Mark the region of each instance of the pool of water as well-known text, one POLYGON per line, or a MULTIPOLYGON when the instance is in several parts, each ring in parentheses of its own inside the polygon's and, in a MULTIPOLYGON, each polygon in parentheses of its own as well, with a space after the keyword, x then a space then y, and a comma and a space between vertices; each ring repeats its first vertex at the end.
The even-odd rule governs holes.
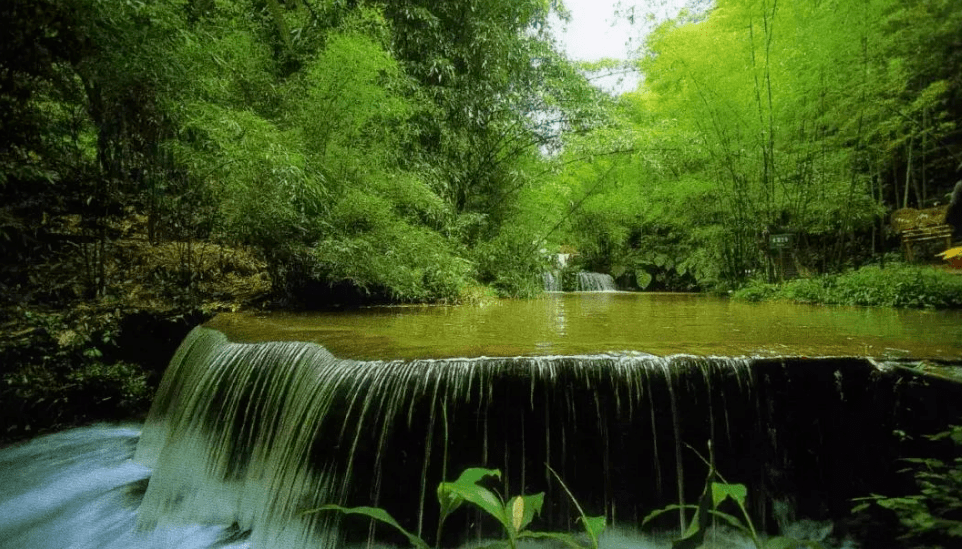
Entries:
POLYGON ((240 342, 293 340, 317 342, 342 358, 367 359, 451 358, 455 357, 557 355, 638 352, 660 355, 683 354, 737 356, 852 356, 932 358, 957 360, 962 358, 962 311, 929 311, 855 307, 815 306, 781 303, 742 303, 725 298, 690 294, 644 293, 556 293, 532 300, 499 300, 482 306, 423 306, 377 307, 348 311, 313 313, 227 313, 218 315, 208 324, 240 342))

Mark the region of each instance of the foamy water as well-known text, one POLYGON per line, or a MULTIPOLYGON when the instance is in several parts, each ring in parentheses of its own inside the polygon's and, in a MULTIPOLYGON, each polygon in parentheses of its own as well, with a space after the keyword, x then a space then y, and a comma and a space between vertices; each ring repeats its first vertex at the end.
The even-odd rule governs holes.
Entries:
MULTIPOLYGON (((139 425, 125 426, 97 426, 66 431, 0 450, 0 549, 247 549, 252 547, 249 536, 234 524, 220 523, 197 523, 169 524, 149 529, 138 526, 138 509, 152 471, 132 460, 140 434, 139 425)), ((617 529, 608 529, 600 541, 600 547, 607 549, 670 549, 670 539, 643 536, 617 529)), ((726 531, 719 530, 709 534, 705 547, 719 549, 747 549, 753 547, 750 541, 726 531)), ((557 547, 546 542, 522 542, 518 548, 537 549, 557 547)), ((471 549, 489 544, 489 540, 466 544, 463 549, 471 549)), ((268 547, 285 548, 292 546, 279 540, 268 547)), ((398 549, 390 546, 374 544, 369 549, 398 549)))

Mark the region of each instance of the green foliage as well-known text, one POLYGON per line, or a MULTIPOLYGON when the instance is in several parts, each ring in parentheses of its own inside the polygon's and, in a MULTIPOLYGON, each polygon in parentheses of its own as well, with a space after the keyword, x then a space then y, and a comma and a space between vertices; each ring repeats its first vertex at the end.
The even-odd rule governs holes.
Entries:
POLYGON ((797 236, 795 253, 806 269, 827 273, 863 263, 870 255, 884 253, 877 235, 891 209, 940 201, 957 178, 954 146, 949 144, 960 117, 960 58, 948 28, 958 29, 962 16, 960 4, 939 0, 793 3, 721 0, 703 14, 684 13, 662 24, 647 37, 639 65, 646 78, 637 91, 619 97, 612 123, 567 140, 559 181, 573 192, 561 199, 575 202, 571 215, 561 214, 560 243, 573 245, 601 270, 633 272, 640 286, 696 282, 700 288, 737 285, 754 273, 771 273, 774 261, 762 235, 789 231, 797 236), (594 186, 602 172, 608 180, 594 186))
POLYGON ((305 513, 314 513, 324 511, 336 511, 348 515, 361 515, 382 522, 391 526, 404 535, 409 541, 412 547, 419 549, 428 549, 430 546, 416 535, 407 531, 383 509, 363 506, 350 508, 332 504, 328 504, 317 508, 305 511, 305 513))
MULTIPOLYGON (((518 541, 526 538, 539 539, 552 539, 574 549, 586 547, 570 534, 533 531, 526 529, 540 512, 544 501, 544 493, 516 496, 505 502, 499 495, 480 484, 487 477, 501 478, 500 470, 477 468, 467 468, 454 482, 441 482, 437 488, 437 495, 440 506, 440 514, 438 524, 438 539, 447 518, 465 503, 470 503, 497 521, 505 533, 508 539, 485 546, 490 549, 503 548, 516 549, 518 541)), ((350 508, 331 504, 304 511, 310 513, 333 510, 346 514, 358 514, 388 524, 403 534, 409 541, 413 548, 426 549, 431 546, 418 536, 407 531, 384 509, 369 507, 356 507, 350 508)), ((588 547, 597 549, 599 536, 605 527, 605 517, 586 517, 566 486, 564 488, 572 498, 581 513, 581 519, 589 538, 588 547)))
POLYGON ((733 293, 734 298, 749 301, 784 299, 802 303, 812 303, 941 309, 962 307, 962 280, 957 276, 942 270, 926 266, 895 264, 884 267, 869 266, 839 274, 787 281, 781 284, 767 284, 755 281, 733 293))
MULTIPOLYGON (((102 0, 47 0, 36 3, 14 0, 4 5, 0 100, 3 104, 0 176, 5 207, 0 213, 6 252, 29 261, 54 252, 31 240, 55 214, 81 214, 84 275, 90 296, 112 293, 119 281, 111 272, 119 211, 148 216, 148 241, 158 246, 173 242, 189 250, 196 240, 254 246, 269 262, 273 287, 282 292, 319 285, 400 300, 447 300, 460 292, 472 270, 468 260, 484 258, 486 274, 502 270, 491 258, 507 257, 505 292, 529 293, 519 273, 531 270, 533 251, 523 261, 501 251, 522 238, 512 235, 494 250, 474 250, 513 222, 517 197, 544 167, 539 148, 557 141, 559 127, 580 125, 597 113, 591 87, 556 50, 547 28, 549 12, 564 10, 557 2, 476 0, 466 3, 406 2, 256 3, 155 1, 114 3, 102 0), (561 121, 536 115, 549 111, 561 121)), ((26 287, 30 274, 18 272, 10 287, 26 287)), ((536 240, 529 222, 524 240, 536 240)))
POLYGON ((334 205, 331 231, 314 245, 312 253, 315 260, 318 279, 334 283, 343 281, 369 292, 386 293, 392 299, 402 301, 451 301, 456 299, 466 282, 469 265, 455 255, 449 243, 438 233, 426 228, 408 224, 391 209, 392 203, 386 199, 353 189, 334 205))
POLYGON ((537 253, 537 243, 530 240, 531 234, 514 227, 505 227, 495 238, 477 244, 473 252, 478 280, 489 285, 503 296, 531 297, 540 294, 543 289, 541 275, 545 268, 544 263, 537 253))
POLYGON ((710 468, 703 492, 697 505, 687 505, 673 504, 649 513, 642 522, 642 527, 655 518, 669 512, 694 510, 694 515, 685 532, 672 543, 672 549, 696 549, 702 546, 706 536, 715 526, 716 519, 740 532, 751 540, 756 549, 791 549, 802 547, 813 549, 823 549, 822 543, 811 540, 802 540, 781 536, 765 538, 758 533, 747 511, 747 490, 744 485, 727 483, 714 468, 713 462, 707 462, 710 468), (733 502, 740 515, 733 515, 718 509, 727 501, 733 502))
MULTIPOLYGON (((551 13, 566 16, 560 1, 502 0, 362 2, 113 2, 105 0, 10 0, 0 10, 7 24, 0 37, 0 193, 4 254, 31 262, 58 253, 42 242, 50 216, 80 215, 85 295, 107 295, 119 276, 110 273, 118 214, 130 208, 148 217, 150 243, 213 241, 254 245, 269 259, 276 289, 348 283, 397 300, 445 299, 472 276, 512 296, 534 294, 543 261, 540 250, 574 247, 588 267, 634 278, 641 287, 685 289, 737 284, 751 273, 770 272, 772 257, 759 241, 764 231, 794 231, 807 249, 798 250, 813 270, 832 271, 850 263, 890 208, 939 199, 954 179, 953 147, 962 90, 956 36, 962 10, 950 0, 781 3, 722 0, 704 17, 686 12, 649 36, 640 63, 646 84, 614 102, 590 86, 579 71, 615 66, 613 60, 580 67, 561 56, 548 29, 551 13), (365 268, 350 264, 385 254, 389 245, 406 256, 396 277, 383 274, 388 261, 365 268), (358 217, 335 212, 346 204, 358 217)), ((16 272, 5 287, 29 287, 30 273, 16 272)))
MULTIPOLYGON (((910 541, 913 547, 943 547, 951 539, 962 538, 962 457, 956 457, 948 461, 935 458, 916 458, 904 459, 915 478, 919 493, 898 497, 889 497, 878 495, 855 499, 860 502, 854 506, 853 513, 860 513, 873 504, 895 512, 904 530, 901 539, 910 541)), ((929 437, 932 441, 949 441, 957 454, 962 445, 962 426, 953 426, 946 431, 929 437)))
POLYGON ((96 314, 88 310, 79 310, 70 315, 22 310, 16 319, 22 329, 0 337, 0 361, 7 366, 0 373, 0 398, 4 403, 0 418, 4 430, 0 438, 17 438, 92 421, 129 419, 146 412, 153 391, 148 382, 148 373, 140 366, 117 358, 116 338, 118 331, 119 313, 96 314))
POLYGON ((393 140, 395 133, 394 128, 406 119, 412 107, 397 94, 402 78, 399 67, 389 52, 368 37, 355 33, 329 35, 324 49, 304 68, 291 110, 304 139, 304 145, 332 177, 357 170, 360 166, 344 165, 345 161, 380 162, 386 161, 373 155, 397 145, 393 140))

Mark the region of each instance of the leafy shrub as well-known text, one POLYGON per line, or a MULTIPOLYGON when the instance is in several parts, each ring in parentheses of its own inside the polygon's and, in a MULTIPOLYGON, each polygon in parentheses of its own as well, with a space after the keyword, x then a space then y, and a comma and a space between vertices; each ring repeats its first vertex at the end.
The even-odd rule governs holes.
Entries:
POLYGON ((18 320, 23 329, 0 340, 0 362, 9 367, 0 372, 0 424, 3 428, 0 438, 16 438, 90 421, 127 419, 146 413, 152 392, 145 369, 136 364, 114 360, 105 355, 115 354, 118 316, 114 314, 97 315, 83 310, 72 319, 65 315, 24 311, 18 320))
POLYGON ((390 202, 380 196, 354 190, 347 192, 334 210, 333 231, 313 247, 317 279, 333 284, 344 282, 368 293, 383 294, 388 298, 400 301, 455 301, 467 279, 468 264, 456 256, 448 243, 440 234, 425 227, 409 224, 395 213, 390 202))
MULTIPOLYGON (((911 458, 903 460, 909 464, 920 493, 899 497, 887 497, 875 494, 865 498, 859 498, 859 502, 853 509, 854 514, 863 511, 873 504, 895 512, 904 530, 902 539, 913 541, 913 547, 947 547, 955 544, 948 542, 950 538, 958 540, 962 535, 962 457, 956 457, 949 461, 933 458, 911 458)), ((952 426, 949 430, 929 437, 933 441, 951 441, 957 455, 962 448, 962 426, 952 426)))
POLYGON ((519 297, 530 297, 540 294, 543 290, 542 274, 546 268, 528 234, 505 227, 496 238, 480 243, 473 249, 478 278, 481 282, 489 284, 502 296, 519 297))
POLYGON ((642 527, 653 519, 670 512, 677 511, 683 512, 694 511, 694 515, 682 535, 672 543, 672 549, 696 549, 703 546, 707 534, 716 528, 715 522, 733 528, 751 540, 755 549, 825 549, 819 541, 780 536, 766 538, 757 530, 747 510, 747 489, 745 485, 728 483, 715 468, 713 456, 705 463, 710 467, 702 494, 697 505, 691 504, 672 504, 649 513, 642 522, 642 527), (735 503, 738 514, 731 514, 720 509, 725 502, 735 503))
POLYGON ((932 267, 897 264, 884 268, 869 266, 837 275, 827 275, 815 278, 794 280, 779 284, 767 284, 755 281, 735 292, 732 297, 748 301, 783 299, 803 303, 810 303, 917 308, 962 308, 962 277, 932 267))
POLYGON ((752 302, 759 302, 774 299, 777 292, 777 286, 771 284, 767 284, 757 280, 753 280, 743 287, 734 292, 732 296, 737 299, 752 302))

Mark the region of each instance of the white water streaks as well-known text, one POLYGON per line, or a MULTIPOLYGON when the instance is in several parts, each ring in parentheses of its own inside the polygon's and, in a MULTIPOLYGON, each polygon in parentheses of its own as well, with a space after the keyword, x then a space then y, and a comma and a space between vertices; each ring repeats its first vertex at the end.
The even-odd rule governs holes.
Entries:
MULTIPOLYGON (((103 425, 67 431, 39 438, 22 445, 0 450, 0 549, 250 549, 254 547, 272 549, 289 549, 297 546, 279 539, 271 540, 264 545, 254 545, 247 533, 230 524, 208 523, 198 519, 151 529, 137 528, 138 508, 150 471, 130 460, 140 431, 134 426, 114 426, 103 425)), ((670 549, 670 536, 647 536, 612 527, 601 536, 600 549, 670 549)), ((719 528, 709 534, 704 549, 748 549, 753 547, 749 539, 719 528)), ((375 544, 369 545, 345 545, 340 549, 402 549, 396 545, 375 544)), ((518 549, 555 549, 555 545, 542 542, 521 542, 518 549)), ((462 549, 475 549, 489 544, 491 539, 461 545, 462 549)), ((312 549, 324 546, 313 544, 312 549)))
POLYGON ((577 272, 578 291, 591 292, 610 292, 617 291, 617 287, 611 275, 602 273, 588 272, 577 272))
POLYGON ((67 431, 39 438, 22 445, 0 450, 0 549, 209 549, 213 548, 238 549, 243 546, 229 543, 230 526, 195 523, 140 532, 136 527, 139 504, 150 470, 130 460, 140 432, 134 427, 98 426, 67 431))
POLYGON ((560 275, 547 271, 542 274, 544 291, 549 292, 562 292, 561 279, 560 275))
MULTIPOLYGON (((932 403, 931 395, 900 393, 902 369, 882 371, 864 359, 764 359, 626 354, 387 361, 341 360, 315 344, 297 342, 233 343, 216 330, 197 328, 187 337, 167 371, 142 435, 136 428, 104 427, 68 431, 0 451, 0 548, 208 549, 233 548, 323 549, 398 543, 385 528, 372 529, 366 519, 303 511, 326 504, 382 507, 405 527, 432 542, 437 528, 436 485, 470 467, 498 468, 503 474, 493 488, 505 496, 545 492, 545 506, 534 527, 542 531, 578 531, 577 511, 546 467, 556 471, 589 515, 605 515, 611 528, 603 544, 611 549, 669 547, 664 543, 632 534, 651 510, 699 499, 707 469, 698 454, 710 439, 718 472, 747 486, 749 511, 763 530, 769 499, 785 496, 802 519, 811 511, 873 491, 890 476, 893 426, 900 421, 893 398, 912 411, 912 398, 932 403), (876 461, 863 454, 865 447, 875 448, 876 461)), ((500 535, 498 525, 467 506, 445 524, 439 546, 451 548, 500 535)), ((716 530, 714 547, 740 547, 716 530)), ((677 529, 681 518, 674 512, 657 528, 677 529)), ((819 524, 809 531, 825 536, 831 528, 819 524)))
MULTIPOLYGON (((199 327, 188 336, 167 372, 147 422, 135 460, 155 469, 141 509, 141 523, 148 526, 196 517, 218 522, 236 522, 242 530, 250 530, 255 546, 285 536, 295 545, 337 544, 344 536, 336 514, 302 514, 303 510, 331 503, 348 506, 371 505, 387 509, 409 530, 431 538, 437 529, 436 484, 468 467, 481 466, 503 470, 502 493, 560 490, 549 478, 545 463, 556 469, 593 509, 634 524, 651 509, 677 500, 676 477, 685 473, 674 441, 683 430, 694 441, 716 439, 719 450, 738 445, 740 454, 750 452, 754 430, 746 436, 729 430, 725 400, 741 421, 758 415, 747 359, 614 355, 389 361, 340 360, 319 346, 303 342, 231 343, 219 332, 199 327), (668 400, 686 399, 686 418, 668 400), (630 466, 638 475, 619 476, 630 466)), ((576 515, 563 495, 543 512, 541 519, 548 529, 564 529, 576 515)), ((466 539, 454 532, 443 540, 449 545, 466 539)), ((366 532, 348 532, 348 540, 365 536, 366 532)))

